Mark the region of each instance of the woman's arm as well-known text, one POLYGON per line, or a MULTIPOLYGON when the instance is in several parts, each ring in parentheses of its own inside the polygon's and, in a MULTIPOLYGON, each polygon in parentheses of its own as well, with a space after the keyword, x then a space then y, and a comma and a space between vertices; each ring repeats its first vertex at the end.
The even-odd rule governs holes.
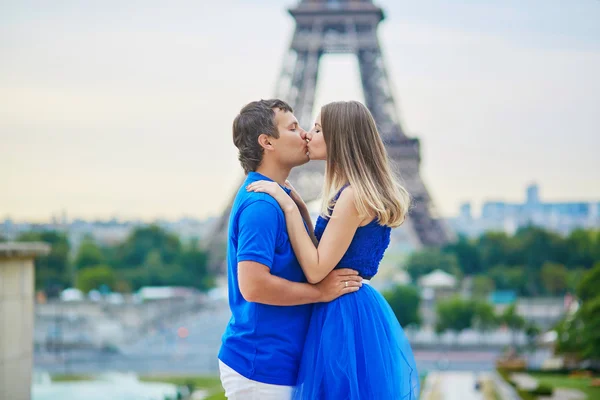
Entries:
POLYGON ((354 204, 354 193, 351 186, 344 190, 337 201, 331 218, 317 248, 316 249, 303 224, 301 214, 297 206, 277 184, 273 185, 272 182, 259 181, 249 185, 248 190, 264 192, 273 196, 280 204, 285 214, 288 234, 296 256, 309 282, 314 283, 320 282, 333 270, 347 250, 362 220, 357 211, 354 204))
POLYGON ((354 191, 349 187, 343 191, 336 203, 333 213, 317 248, 314 247, 303 226, 301 217, 297 208, 287 207, 284 211, 286 218, 287 229, 294 252, 309 282, 316 283, 324 279, 335 267, 346 252, 362 219, 358 214, 354 204, 354 191))
MULTIPOLYGON (((296 202, 297 207, 300 214, 308 229, 308 233, 312 243, 315 248, 317 247, 319 243, 315 235, 314 230, 314 226, 312 222, 310 214, 307 207, 305 203, 300 204, 296 202)), ((286 220, 287 222, 287 217, 286 220)))

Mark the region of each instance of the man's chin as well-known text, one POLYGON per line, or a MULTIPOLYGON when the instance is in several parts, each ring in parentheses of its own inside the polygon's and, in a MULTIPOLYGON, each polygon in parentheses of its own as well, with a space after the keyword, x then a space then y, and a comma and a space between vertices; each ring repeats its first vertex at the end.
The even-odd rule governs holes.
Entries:
POLYGON ((325 161, 325 158, 313 158, 310 154, 308 155, 309 161, 325 161))
POLYGON ((304 157, 306 158, 296 160, 292 167, 293 168, 295 168, 304 165, 310 161, 309 157, 307 156, 304 157))
POLYGON ((303 165, 309 162, 310 161, 310 157, 307 155, 302 161, 299 165, 303 165))

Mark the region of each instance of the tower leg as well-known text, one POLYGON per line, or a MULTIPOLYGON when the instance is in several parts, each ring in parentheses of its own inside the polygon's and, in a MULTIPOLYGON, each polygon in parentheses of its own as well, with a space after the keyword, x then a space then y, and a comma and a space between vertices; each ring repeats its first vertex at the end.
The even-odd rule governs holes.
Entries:
POLYGON ((309 129, 312 124, 312 116, 320 56, 319 51, 306 51, 298 53, 292 79, 292 83, 288 97, 301 126, 305 129, 309 129))
POLYGON ((366 104, 376 121, 384 143, 390 143, 404 138, 405 136, 401 129, 396 113, 395 104, 380 49, 376 48, 372 49, 359 50, 357 55, 358 59, 361 78, 366 104))

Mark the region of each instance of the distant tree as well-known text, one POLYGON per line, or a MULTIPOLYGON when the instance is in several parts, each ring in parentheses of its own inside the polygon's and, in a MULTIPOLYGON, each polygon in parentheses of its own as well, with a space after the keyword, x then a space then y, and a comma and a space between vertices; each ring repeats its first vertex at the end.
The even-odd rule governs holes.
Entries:
POLYGON ((541 333, 541 329, 539 326, 532 322, 527 322, 525 325, 525 333, 527 337, 528 344, 531 349, 535 349, 535 340, 540 333, 541 333))
POLYGON ((551 295, 560 295, 566 292, 568 285, 568 271, 564 265, 549 262, 545 262, 542 268, 540 275, 541 281, 546 292, 551 295))
POLYGON ((142 275, 145 271, 146 274, 144 286, 151 286, 172 285, 172 277, 175 271, 174 265, 167 265, 162 258, 160 250, 156 249, 147 254, 147 256, 141 268, 142 270, 142 275))
POLYGON ((582 303, 578 312, 581 323, 581 339, 583 343, 581 354, 583 358, 594 360, 600 363, 600 263, 598 261, 593 268, 585 274, 579 288, 578 296, 582 303))
POLYGON ((80 290, 86 293, 94 289, 99 289, 101 285, 107 285, 109 288, 114 289, 117 280, 115 272, 111 267, 104 265, 85 267, 83 270, 79 271, 77 276, 76 287, 80 290))
POLYGON ((164 286, 173 284, 170 279, 178 266, 168 265, 164 263, 158 249, 150 251, 140 265, 136 267, 130 267, 119 272, 119 275, 129 282, 131 289, 135 291, 144 286, 164 286))
POLYGON ((584 273, 578 287, 577 294, 580 305, 579 309, 575 314, 566 316, 556 327, 558 335, 557 352, 570 355, 575 356, 582 360, 591 360, 600 361, 600 293, 598 289, 600 286, 600 262, 597 262, 592 269, 584 273))
POLYGON ((200 248, 197 239, 184 246, 177 235, 168 232, 157 226, 146 226, 136 229, 123 243, 113 246, 100 247, 91 236, 86 237, 82 242, 75 256, 73 263, 69 263, 69 242, 64 234, 56 232, 28 232, 18 237, 19 241, 41 241, 49 243, 52 248, 50 255, 36 258, 36 288, 45 290, 50 297, 57 296, 63 287, 77 285, 87 289, 100 278, 111 280, 111 289, 126 293, 144 286, 183 286, 192 287, 205 291, 213 287, 215 283, 215 273, 209 270, 207 252, 200 248), (110 276, 107 269, 115 269, 110 276), (98 270, 98 266, 104 267, 98 270))
POLYGON ((147 259, 150 253, 156 251, 159 253, 161 262, 168 265, 174 263, 180 255, 181 249, 181 244, 179 238, 175 235, 169 233, 157 226, 153 225, 136 229, 117 250, 115 258, 120 268, 129 269, 134 269, 142 265, 147 259))
POLYGON ((456 256, 458 264, 465 275, 471 275, 480 273, 484 271, 484 266, 483 266, 479 250, 476 243, 463 236, 459 236, 457 241, 446 246, 443 251, 446 253, 453 254, 456 256))
POLYGON ((596 261, 600 261, 595 255, 597 243, 598 232, 588 230, 578 229, 571 232, 566 240, 569 251, 569 256, 567 262, 567 264, 570 268, 582 266, 589 269, 596 261))
POLYGON ((515 266, 497 265, 490 269, 487 275, 492 279, 497 290, 513 290, 522 295, 526 295, 526 272, 523 267, 515 266))
POLYGON ((438 302, 437 307, 437 316, 436 331, 439 333, 449 330, 458 333, 472 326, 475 313, 475 308, 472 302, 456 296, 438 302))
POLYGON ((405 327, 411 325, 419 325, 421 321, 419 310, 420 310, 420 298, 418 290, 414 287, 410 286, 398 286, 383 293, 385 298, 394 312, 401 326, 405 327))
POLYGON ((582 281, 583 277, 586 272, 586 269, 582 267, 577 267, 568 271, 567 278, 567 290, 571 293, 576 293, 580 283, 582 281))
POLYGON ((600 262, 600 229, 599 229, 594 232, 591 233, 594 237, 594 244, 592 250, 592 256, 595 264, 599 262, 600 262))
POLYGON ((131 285, 129 281, 121 278, 117 278, 116 282, 115 282, 113 290, 114 292, 125 293, 131 293, 132 289, 131 285))
POLYGON ((59 295, 60 290, 72 284, 72 272, 69 262, 69 255, 70 245, 68 239, 65 234, 54 231, 46 231, 42 232, 27 232, 20 235, 16 241, 25 242, 39 241, 47 243, 51 246, 51 250, 49 254, 45 256, 40 256, 35 259, 35 288, 39 290, 44 290, 48 297, 55 297, 59 295))
POLYGON ((199 248, 197 241, 193 241, 191 245, 182 252, 179 259, 179 263, 185 276, 185 280, 187 284, 203 291, 210 289, 214 286, 214 274, 208 269, 208 254, 199 248))
POLYGON ((91 237, 86 237, 82 242, 78 250, 77 255, 75 261, 75 265, 78 270, 86 267, 99 265, 105 263, 105 258, 100 248, 97 244, 91 237))
POLYGON ((513 303, 505 309, 503 313, 500 317, 500 321, 506 325, 511 331, 513 335, 513 344, 515 341, 516 333, 524 328, 526 324, 526 322, 524 318, 517 314, 516 305, 513 303))
POLYGON ((473 320, 473 327, 479 330, 484 332, 492 330, 498 326, 498 319, 495 312, 493 305, 485 301, 474 301, 473 304, 474 311, 473 320))
POLYGON ((140 266, 123 270, 122 275, 129 282, 131 289, 136 290, 143 286, 182 286, 193 287, 203 291, 206 291, 214 286, 214 274, 208 270, 207 256, 206 252, 200 250, 197 244, 193 244, 189 247, 181 251, 172 263, 167 263, 161 253, 160 249, 155 249, 150 251, 140 266))
POLYGON ((477 242, 477 246, 481 259, 482 267, 485 271, 496 265, 515 265, 517 264, 514 253, 515 253, 515 246, 513 240, 505 232, 487 232, 480 236, 477 242))
POLYGON ((513 303, 505 309, 500 318, 500 321, 505 324, 512 330, 516 330, 524 328, 526 323, 523 317, 517 314, 516 306, 517 305, 513 303))
MULTIPOLYGON (((499 290, 515 290, 520 296, 539 296, 547 293, 560 294, 568 290, 573 290, 573 281, 579 273, 570 275, 570 271, 592 268, 593 264, 600 261, 600 230, 575 230, 565 237, 549 230, 534 226, 521 227, 512 237, 503 232, 486 232, 474 241, 461 235, 456 241, 445 246, 442 253, 455 256, 456 263, 446 261, 435 250, 427 249, 412 254, 406 263, 407 269, 412 278, 416 279, 438 268, 456 275, 488 275, 494 282, 495 288, 499 290), (564 270, 556 265, 564 265, 568 272, 567 283, 563 286, 564 270), (542 272, 543 265, 555 265, 542 272), (460 272, 455 272, 453 265, 457 266, 460 272)), ((486 285, 482 279, 479 284, 486 285)))
POLYGON ((580 359, 583 357, 584 347, 584 343, 582 331, 583 331, 583 324, 579 312, 573 315, 568 315, 560 321, 557 324, 554 329, 557 334, 557 343, 555 349, 556 353, 568 355, 572 358, 580 359))
POLYGON ((530 270, 538 270, 545 262, 554 262, 562 264, 566 263, 569 254, 569 250, 565 239, 556 233, 537 227, 527 227, 518 230, 513 239, 517 264, 523 265, 530 270))
POLYGON ((135 230, 115 251, 109 250, 105 251, 105 257, 111 260, 122 271, 120 275, 128 282, 132 290, 149 285, 190 286, 202 290, 206 290, 214 286, 214 274, 208 270, 207 253, 199 248, 197 241, 192 242, 190 246, 184 247, 177 236, 168 232, 157 226, 147 226, 135 230))
POLYGON ((428 248, 423 250, 412 253, 409 257, 406 263, 406 270, 415 281, 422 276, 426 275, 438 269, 445 271, 456 276, 462 275, 455 255, 441 252, 439 249, 432 248, 428 248))
POLYGON ((578 288, 578 295, 579 299, 583 302, 589 301, 599 296, 600 296, 600 261, 596 262, 592 269, 586 272, 583 276, 578 288))
POLYGON ((452 331, 459 333, 463 330, 471 328, 476 329, 482 332, 486 332, 491 330, 498 326, 498 319, 492 305, 486 301, 472 300, 462 298, 457 296, 440 301, 437 306, 437 319, 436 332, 452 331))
POLYGON ((478 275, 473 277, 472 284, 472 288, 473 296, 480 298, 488 296, 492 292, 493 292, 495 288, 495 284, 492 278, 488 276, 484 275, 478 275))

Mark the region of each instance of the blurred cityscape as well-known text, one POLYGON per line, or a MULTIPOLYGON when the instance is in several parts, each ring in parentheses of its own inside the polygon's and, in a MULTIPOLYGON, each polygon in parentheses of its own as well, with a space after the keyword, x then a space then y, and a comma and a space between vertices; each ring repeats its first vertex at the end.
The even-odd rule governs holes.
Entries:
MULTIPOLYGON (((0 240, 7 242, 40 241, 52 244, 51 254, 36 259, 36 299, 33 337, 35 376, 43 393, 44 381, 53 376, 103 376, 108 386, 123 381, 140 393, 138 376, 218 376, 217 354, 221 336, 230 316, 225 275, 209 268, 209 252, 199 244, 208 242, 217 220, 185 218, 177 221, 70 221, 65 211, 45 223, 29 223, 6 218, 0 226, 0 240), (135 375, 104 375, 108 372, 135 375)), ((578 311, 577 287, 591 266, 598 269, 600 242, 597 203, 541 203, 535 186, 530 186, 524 204, 485 203, 481 217, 473 218, 461 209, 461 216, 446 220, 459 234, 458 239, 440 249, 411 247, 402 228, 393 231, 392 243, 372 284, 384 293, 405 328, 414 349, 420 371, 425 374, 454 371, 456 379, 474 380, 473 372, 492 373, 508 349, 516 349, 528 367, 537 370, 563 368, 568 360, 556 354, 560 323, 578 311), (539 218, 555 214, 559 219, 539 218)))
MULTIPOLYGON (((533 225, 565 236, 578 229, 600 229, 600 201, 573 201, 569 202, 543 201, 540 196, 540 187, 536 184, 531 184, 526 189, 523 203, 512 203, 500 200, 489 200, 484 202, 479 215, 474 214, 470 202, 465 202, 455 216, 446 218, 445 222, 458 234, 471 238, 475 238, 488 231, 503 232, 513 236, 519 229, 533 225)), ((53 230, 65 233, 73 250, 77 250, 84 238, 91 237, 101 245, 113 245, 124 241, 134 229, 149 224, 141 220, 127 221, 115 218, 103 221, 88 221, 81 219, 69 220, 68 211, 64 210, 51 216, 46 223, 31 223, 24 221, 15 221, 6 216, 0 225, 0 234, 7 240, 14 240, 21 234, 28 232, 53 230)), ((218 217, 211 217, 200 219, 188 217, 173 221, 156 220, 151 223, 176 235, 185 241, 194 239, 207 243, 207 239, 213 233, 218 217)), ((408 243, 397 240, 398 244, 404 246, 407 251, 414 250, 408 243)), ((312 217, 317 218, 318 204, 314 203, 312 217)))
POLYGON ((479 216, 475 216, 470 203, 465 203, 461 206, 459 215, 449 220, 450 224, 455 231, 470 237, 480 236, 485 231, 493 230, 513 234, 520 228, 530 225, 534 225, 563 234, 568 234, 577 229, 592 229, 600 227, 600 202, 583 201, 565 202, 544 201, 540 195, 540 187, 536 184, 532 184, 527 187, 524 201, 520 203, 511 203, 503 201, 485 201, 479 216))
MULTIPOLYGON (((0 92, 0 386, 0 400, 201 400, 225 399, 219 379, 217 353, 230 315, 227 282, 223 262, 229 201, 242 175, 230 137, 231 121, 243 103, 275 95, 289 101, 303 128, 310 128, 319 107, 329 101, 351 99, 363 101, 373 113, 389 155, 414 199, 408 223, 392 231, 392 240, 372 285, 382 292, 408 336, 418 364, 423 400, 600 400, 600 170, 598 124, 600 52, 600 2, 582 0, 574 4, 559 1, 411 2, 354 0, 240 1, 163 3, 151 0, 142 2, 0 3, 0 92)), ((317 218, 323 163, 313 162, 294 170, 290 178, 317 218)))

